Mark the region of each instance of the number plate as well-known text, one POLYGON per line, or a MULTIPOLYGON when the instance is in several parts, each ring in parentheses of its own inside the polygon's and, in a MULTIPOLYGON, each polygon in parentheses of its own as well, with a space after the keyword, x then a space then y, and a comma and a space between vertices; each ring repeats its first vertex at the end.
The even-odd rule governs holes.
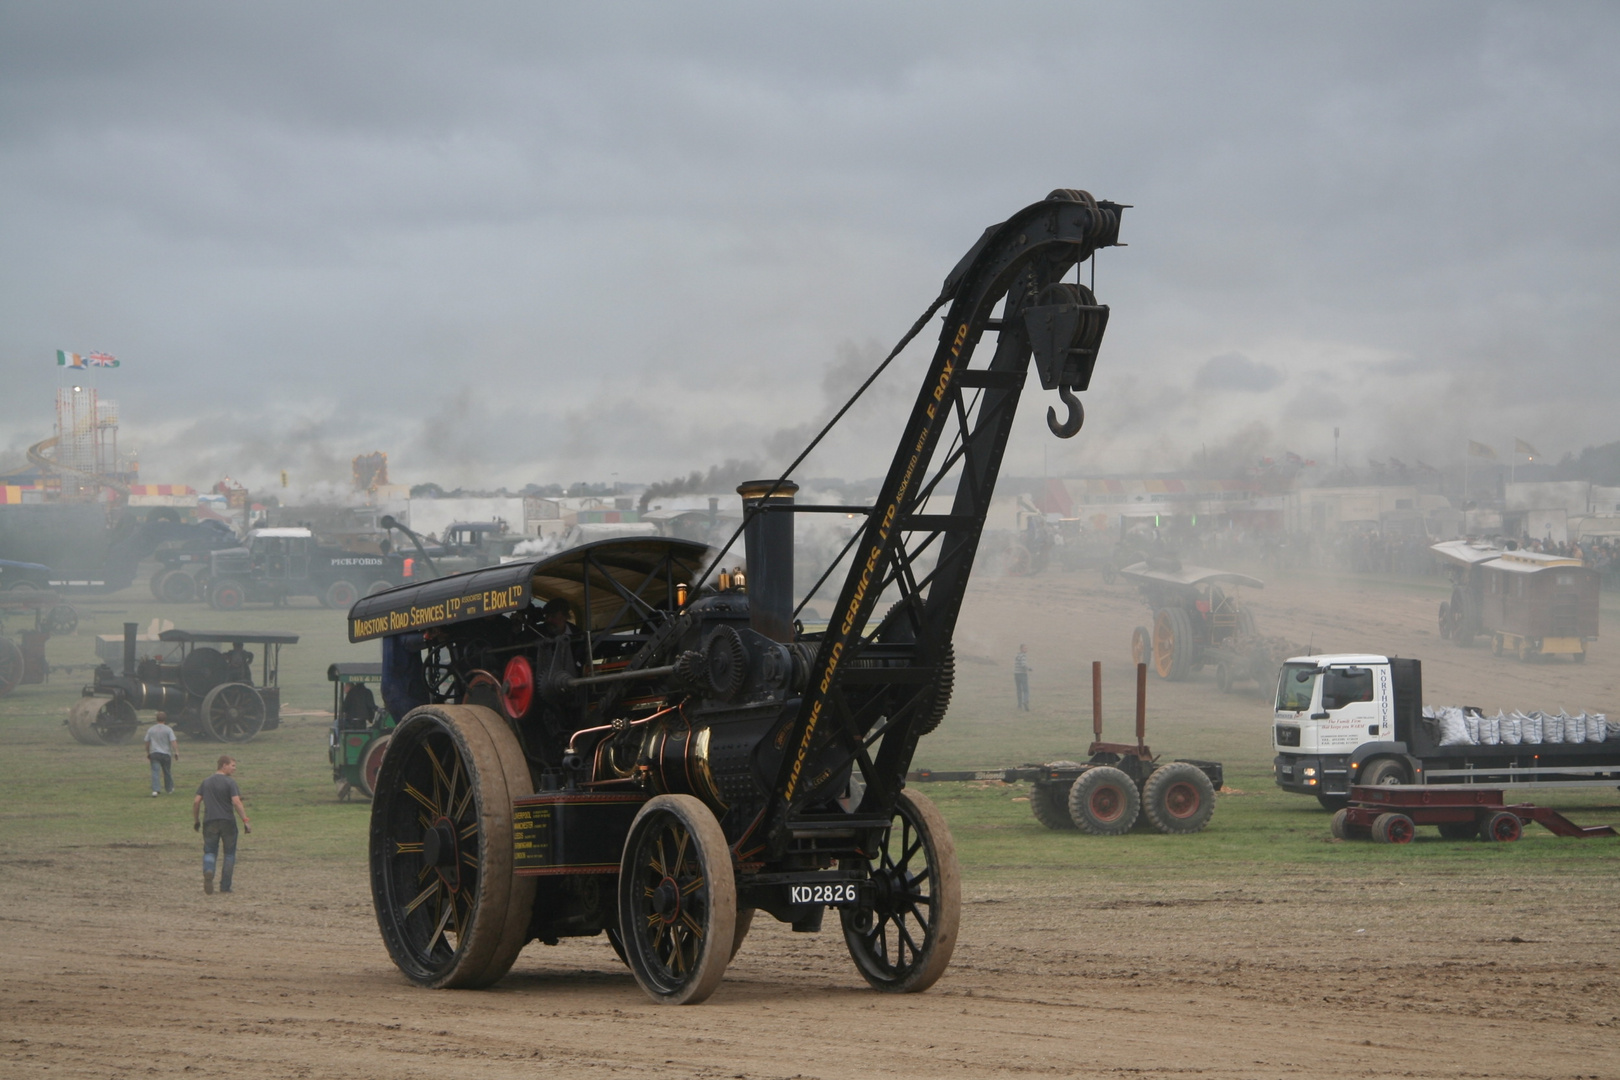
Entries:
POLYGON ((852 905, 858 903, 859 898, 858 885, 853 882, 834 883, 788 886, 789 903, 795 905, 816 904, 834 906, 852 905))

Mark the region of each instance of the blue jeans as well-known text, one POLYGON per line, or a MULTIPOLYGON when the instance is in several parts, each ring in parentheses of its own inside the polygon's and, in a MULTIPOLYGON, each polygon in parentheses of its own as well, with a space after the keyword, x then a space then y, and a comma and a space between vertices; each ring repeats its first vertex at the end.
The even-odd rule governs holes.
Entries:
POLYGON ((1015 687, 1017 699, 1017 706, 1019 710, 1029 711, 1029 677, 1027 673, 1015 673, 1015 687))
POLYGON ((204 822, 203 829, 204 850, 203 867, 205 875, 212 875, 216 867, 216 853, 223 842, 223 864, 221 868, 220 885, 221 891, 230 891, 235 860, 238 833, 235 819, 214 819, 204 822))
POLYGON ((159 753, 148 754, 151 770, 151 783, 154 794, 160 791, 173 793, 174 787, 171 770, 172 759, 170 755, 159 753), (163 784, 160 788, 160 779, 163 784))

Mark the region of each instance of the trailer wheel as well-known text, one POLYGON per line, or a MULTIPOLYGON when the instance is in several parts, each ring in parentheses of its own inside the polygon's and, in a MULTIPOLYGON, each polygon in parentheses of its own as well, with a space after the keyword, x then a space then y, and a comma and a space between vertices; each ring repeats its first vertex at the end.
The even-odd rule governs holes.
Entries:
POLYGON ((1146 626, 1138 626, 1133 630, 1131 645, 1132 664, 1150 664, 1154 663, 1153 641, 1152 634, 1146 626))
POLYGON ((619 929, 628 964, 643 990, 658 1004, 696 1004, 706 999, 719 986, 733 949, 737 911, 735 881, 730 850, 715 815, 701 801, 690 795, 666 794, 651 799, 637 814, 624 847, 618 885, 619 929))
POLYGON ((1523 830, 1522 822, 1518 816, 1508 811, 1500 811, 1491 815, 1479 828, 1479 834, 1482 839, 1495 842, 1511 842, 1519 840, 1522 836, 1523 830))
POLYGON ((324 592, 323 598, 327 606, 345 612, 359 599, 359 589, 351 582, 341 579, 331 583, 324 592))
POLYGON ((1411 818, 1399 813, 1384 813, 1376 817, 1371 828, 1371 835, 1374 842, 1392 844, 1406 844, 1411 842, 1415 835, 1415 825, 1411 818))
POLYGON ((1068 810, 1069 787, 1057 781, 1036 781, 1031 790, 1030 805, 1036 820, 1046 828, 1056 831, 1073 831, 1077 827, 1068 810))
POLYGON ((0 637, 0 696, 6 696, 22 683, 26 665, 24 656, 18 645, 9 638, 0 637))
POLYGON ((1216 671, 1216 681, 1218 690, 1223 693, 1228 693, 1232 690, 1233 679, 1230 669, 1226 662, 1222 661, 1217 664, 1216 671))
POLYGON ((887 833, 868 869, 877 895, 872 909, 842 908, 839 913, 846 944, 860 974, 876 990, 897 993, 921 992, 935 983, 948 965, 956 943, 960 914, 960 877, 953 839, 943 817, 931 800, 909 788, 900 792, 887 833))
POLYGON ((363 751, 358 766, 358 782, 355 787, 368 799, 374 797, 378 777, 391 736, 384 735, 370 741, 363 751))
POLYGON ((532 783, 515 737, 500 719, 478 706, 440 705, 413 709, 392 733, 393 740, 377 778, 370 823, 369 860, 374 905, 384 942, 394 962, 410 981, 430 988, 470 988, 490 985, 504 976, 525 943, 534 902, 535 879, 513 876, 512 799, 532 793, 532 783))
POLYGON ((1183 762, 1173 762, 1153 771, 1142 788, 1142 812, 1158 831, 1169 834, 1190 834, 1202 830, 1211 818, 1214 807, 1215 793, 1213 785, 1206 774, 1196 766, 1183 762))
POLYGON ((76 702, 70 711, 68 723, 70 733, 77 741, 90 745, 113 745, 125 742, 134 734, 138 726, 138 716, 134 708, 123 698, 105 698, 83 697, 76 702))
POLYGON ((1194 644, 1191 622, 1185 611, 1177 608, 1163 608, 1156 614, 1153 632, 1154 671, 1168 681, 1179 681, 1184 679, 1193 660, 1194 644))
POLYGON ((240 610, 245 603, 247 598, 247 590, 242 582, 232 579, 227 579, 215 583, 210 590, 209 602, 216 610, 227 611, 240 610))
POLYGON ((210 737, 220 742, 246 742, 256 736, 264 725, 266 710, 263 698, 253 687, 244 683, 230 682, 216 686, 206 693, 199 708, 202 720, 210 737))
POLYGON ((191 603, 196 597, 196 582, 190 575, 180 570, 172 570, 162 576, 160 599, 169 603, 191 603))
POLYGON ((1071 788, 1068 803, 1069 812, 1077 828, 1091 835, 1122 835, 1132 827, 1140 813, 1141 797, 1136 784, 1122 770, 1109 766, 1096 766, 1082 773, 1071 788))
POLYGON ((1438 831, 1443 838, 1454 840, 1464 840, 1477 837, 1480 833, 1480 828, 1477 822, 1467 821, 1469 822, 1447 822, 1438 824, 1438 831))
POLYGON ((1368 827, 1349 823, 1349 808, 1341 808, 1334 813, 1330 823, 1330 831, 1333 837, 1341 841, 1369 839, 1370 833, 1368 827))

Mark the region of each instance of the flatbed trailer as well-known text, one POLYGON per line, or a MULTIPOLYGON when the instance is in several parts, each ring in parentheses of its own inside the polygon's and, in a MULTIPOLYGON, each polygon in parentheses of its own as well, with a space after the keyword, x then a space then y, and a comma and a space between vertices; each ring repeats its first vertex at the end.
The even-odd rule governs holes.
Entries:
POLYGON ((1136 664, 1136 743, 1109 743, 1102 740, 1101 662, 1093 662, 1093 739, 1085 762, 1066 760, 993 769, 953 771, 915 770, 907 774, 908 782, 1029 782, 1032 786, 1030 805, 1037 820, 1052 830, 1077 829, 1095 835, 1122 835, 1142 817, 1161 832, 1183 834, 1201 831, 1213 813, 1215 792, 1223 786, 1223 768, 1220 762, 1189 760, 1160 761, 1145 743, 1145 698, 1147 663, 1136 664))
POLYGON ((1524 824, 1534 821, 1560 837, 1585 838, 1620 835, 1612 825, 1579 826, 1552 808, 1525 803, 1507 804, 1501 788, 1460 789, 1451 785, 1353 786, 1349 805, 1335 813, 1330 829, 1337 839, 1369 839, 1382 843, 1404 844, 1413 841, 1417 826, 1437 826, 1442 836, 1449 839, 1477 838, 1495 842, 1512 842, 1521 838, 1524 824))

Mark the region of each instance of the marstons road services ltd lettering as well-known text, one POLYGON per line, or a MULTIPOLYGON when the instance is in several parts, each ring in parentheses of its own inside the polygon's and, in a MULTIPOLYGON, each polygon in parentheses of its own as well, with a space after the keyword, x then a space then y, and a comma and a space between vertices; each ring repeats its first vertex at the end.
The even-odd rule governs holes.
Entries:
POLYGON ((371 637, 399 633, 516 609, 523 603, 525 591, 523 585, 513 585, 506 588, 482 591, 432 604, 422 605, 413 604, 374 616, 352 620, 351 639, 356 641, 371 637))

